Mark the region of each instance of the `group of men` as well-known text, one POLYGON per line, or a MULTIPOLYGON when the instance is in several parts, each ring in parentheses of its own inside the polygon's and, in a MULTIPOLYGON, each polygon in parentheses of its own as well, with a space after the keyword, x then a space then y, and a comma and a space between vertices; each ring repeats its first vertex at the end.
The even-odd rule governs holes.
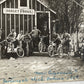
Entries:
POLYGON ((63 52, 66 53, 70 52, 71 48, 72 48, 71 43, 71 37, 69 33, 65 32, 64 33, 60 35, 61 34, 54 33, 53 36, 52 40, 56 45, 58 50, 60 46, 60 43, 63 47, 61 48, 63 48, 63 52))
MULTIPOLYGON (((13 40, 16 39, 19 41, 22 40, 24 40, 24 35, 25 35, 22 29, 18 35, 17 35, 14 29, 13 28, 7 38, 12 38, 13 40)), ((41 33, 40 30, 35 27, 34 28, 30 33, 26 33, 26 34, 30 34, 33 39, 37 39, 38 38, 40 33, 41 33)))
MULTIPOLYGON (((31 40, 32 38, 33 48, 32 49, 36 47, 36 44, 38 44, 40 40, 39 36, 41 33, 41 31, 40 30, 36 28, 36 25, 33 30, 29 33, 27 32, 25 35, 24 32, 21 30, 19 34, 17 35, 14 29, 13 28, 7 38, 8 41, 12 41, 11 40, 16 44, 20 42, 20 41, 24 41, 24 37, 26 36, 30 36, 31 40)), ((26 46, 24 48, 24 46, 23 44, 24 49, 26 46)), ((26 43, 26 42, 25 41, 25 43, 26 43)))
POLYGON ((13 41, 17 39, 19 41, 23 39, 24 36, 23 33, 22 29, 18 35, 17 35, 14 29, 12 29, 10 33, 7 38, 7 39, 12 40, 13 40, 13 41))
MULTIPOLYGON (((29 33, 27 32, 25 35, 22 29, 18 35, 17 34, 13 28, 7 38, 8 41, 12 41, 11 40, 15 42, 19 42, 18 43, 21 41, 24 41, 24 36, 27 34, 29 34, 32 39, 33 44, 33 48, 36 48, 34 47, 38 46, 40 40, 39 36, 40 36, 42 32, 38 29, 37 29, 36 25, 33 30, 29 33)), ((52 40, 56 43, 57 47, 62 43, 61 39, 59 35, 60 34, 53 34, 53 39, 52 40)), ((63 39, 66 41, 70 41, 70 38, 69 40, 70 36, 68 33, 64 33, 63 35, 63 39), (68 38, 68 39, 67 40, 67 38, 68 38)), ((2 31, 0 29, 0 40, 1 38, 2 31)), ((68 42, 65 44, 66 46, 70 44, 67 44, 70 42, 68 42)), ((26 46, 25 45, 25 47, 26 47, 26 46)))

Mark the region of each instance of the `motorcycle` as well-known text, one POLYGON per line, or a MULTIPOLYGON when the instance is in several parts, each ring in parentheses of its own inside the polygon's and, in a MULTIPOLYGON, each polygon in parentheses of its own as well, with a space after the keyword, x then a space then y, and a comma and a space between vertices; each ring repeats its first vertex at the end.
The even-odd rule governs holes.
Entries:
POLYGON ((22 43, 21 41, 19 45, 18 46, 18 41, 13 40, 9 41, 9 39, 7 39, 5 40, 0 43, 3 48, 2 50, 2 52, 3 50, 2 55, 7 56, 8 56, 8 59, 10 57, 9 54, 13 55, 14 54, 15 54, 19 57, 24 57, 24 51, 22 47, 22 43), (17 44, 15 46, 15 41, 17 44))
POLYGON ((48 53, 50 57, 52 57, 56 55, 60 55, 62 53, 62 49, 61 40, 58 38, 53 38, 52 41, 51 41, 49 46, 48 47, 48 53))
POLYGON ((50 57, 52 57, 56 55, 57 53, 57 46, 56 45, 53 41, 49 43, 51 44, 48 46, 48 53, 50 57))

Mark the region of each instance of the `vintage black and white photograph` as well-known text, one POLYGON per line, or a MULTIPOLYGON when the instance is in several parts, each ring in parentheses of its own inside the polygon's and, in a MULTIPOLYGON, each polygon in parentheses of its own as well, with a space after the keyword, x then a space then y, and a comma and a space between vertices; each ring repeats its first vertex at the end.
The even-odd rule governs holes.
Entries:
POLYGON ((34 84, 53 83, 79 81, 83 81, 84 79, 84 0, 0 0, 0 84, 34 84))

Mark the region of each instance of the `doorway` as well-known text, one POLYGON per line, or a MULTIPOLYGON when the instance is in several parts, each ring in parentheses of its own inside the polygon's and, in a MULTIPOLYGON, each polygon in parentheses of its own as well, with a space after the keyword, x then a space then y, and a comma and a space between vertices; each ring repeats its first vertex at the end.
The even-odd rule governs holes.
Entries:
POLYGON ((48 35, 49 35, 49 24, 48 17, 48 13, 37 13, 37 27, 41 32, 41 34, 45 36, 48 35))
MULTIPOLYGON (((40 38, 40 42, 43 42, 44 44, 44 48, 42 52, 46 52, 49 44, 49 20, 48 15, 50 14, 46 13, 39 13, 41 12, 37 13, 37 30, 38 28, 41 32, 41 36, 43 37, 40 38)), ((38 48, 38 50, 39 50, 39 49, 38 48)))

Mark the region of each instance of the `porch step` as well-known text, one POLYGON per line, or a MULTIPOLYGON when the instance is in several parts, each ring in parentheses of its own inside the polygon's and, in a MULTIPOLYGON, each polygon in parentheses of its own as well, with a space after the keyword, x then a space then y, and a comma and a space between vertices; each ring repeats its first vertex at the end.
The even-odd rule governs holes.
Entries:
POLYGON ((33 52, 33 55, 38 56, 48 56, 48 52, 33 52))

